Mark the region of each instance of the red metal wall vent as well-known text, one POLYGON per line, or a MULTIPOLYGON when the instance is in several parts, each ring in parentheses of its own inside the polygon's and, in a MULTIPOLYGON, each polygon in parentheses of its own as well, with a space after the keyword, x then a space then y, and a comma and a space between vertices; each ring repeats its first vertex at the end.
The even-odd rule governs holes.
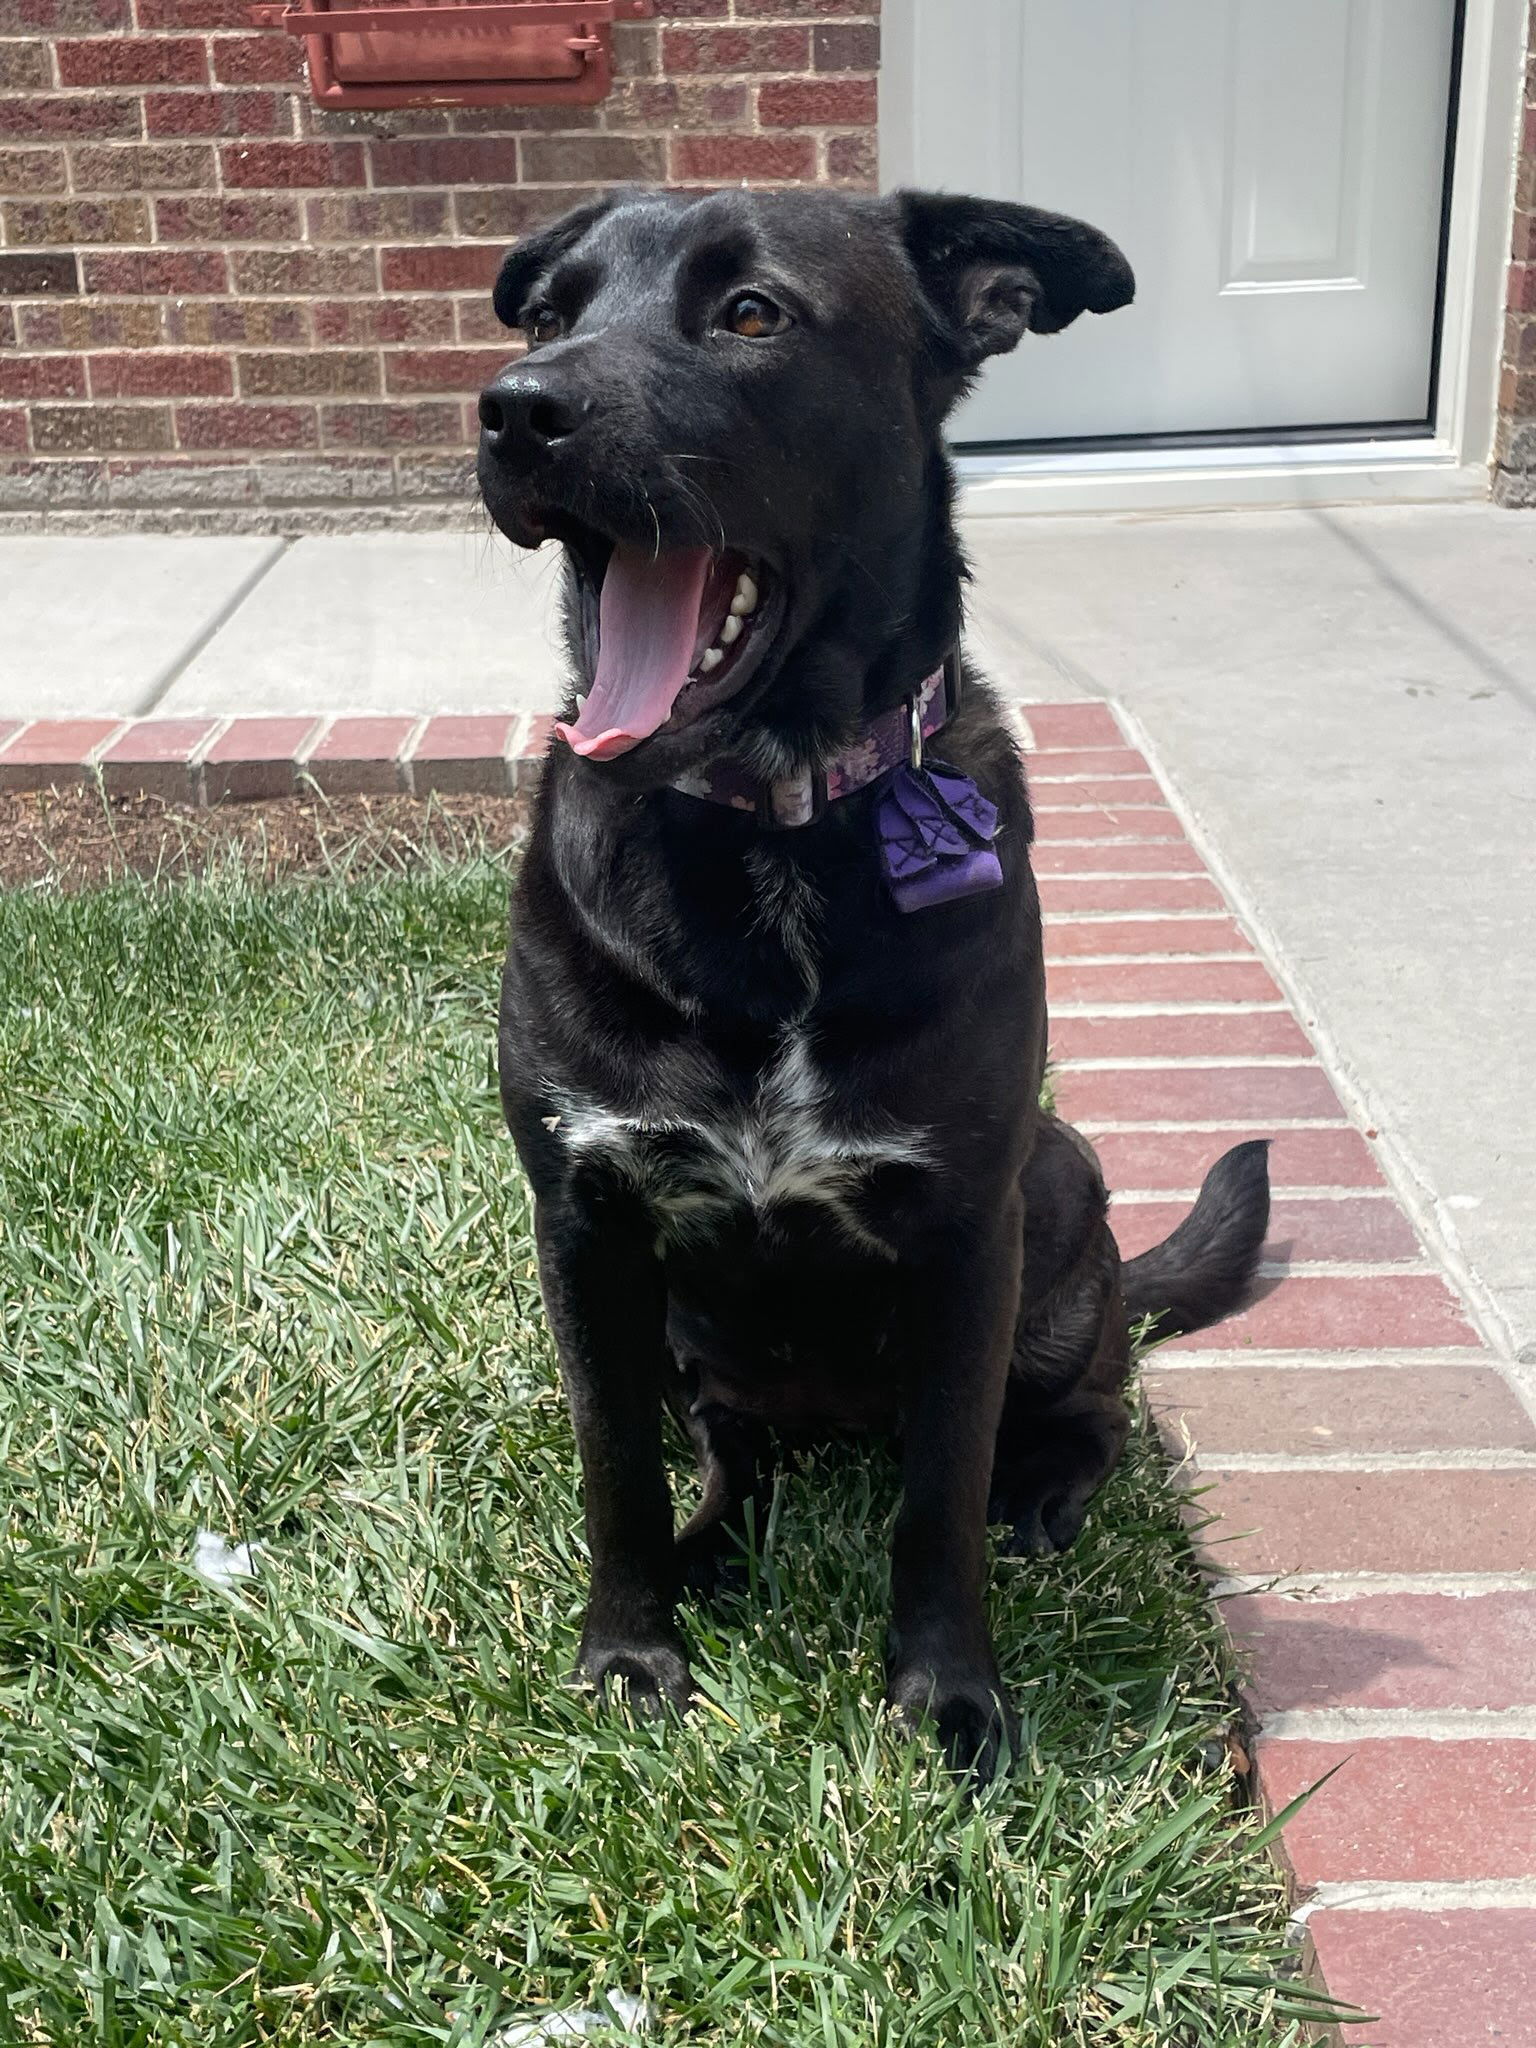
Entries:
POLYGON ((605 97, 612 84, 611 24, 652 15, 654 0, 380 0, 373 5, 332 4, 332 0, 260 0, 248 9, 254 25, 305 38, 313 97, 324 106, 379 108, 430 105, 593 103, 605 97))

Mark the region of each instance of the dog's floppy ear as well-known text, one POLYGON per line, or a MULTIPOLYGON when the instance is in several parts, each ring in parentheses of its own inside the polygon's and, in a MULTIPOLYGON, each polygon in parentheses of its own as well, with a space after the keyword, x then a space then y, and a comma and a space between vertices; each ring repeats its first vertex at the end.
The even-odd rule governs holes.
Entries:
POLYGON ((1085 310, 1105 314, 1131 302, 1135 279, 1126 258, 1106 235, 1086 223, 1023 204, 908 190, 894 194, 898 229, 952 360, 945 366, 965 373, 976 369, 988 356, 1013 350, 1027 330, 1042 334, 1060 331, 1085 310))
POLYGON ((520 327, 528 311, 528 293, 533 284, 558 257, 570 249, 625 195, 615 190, 563 214, 545 228, 519 242, 505 257, 491 293, 494 311, 505 326, 520 327))

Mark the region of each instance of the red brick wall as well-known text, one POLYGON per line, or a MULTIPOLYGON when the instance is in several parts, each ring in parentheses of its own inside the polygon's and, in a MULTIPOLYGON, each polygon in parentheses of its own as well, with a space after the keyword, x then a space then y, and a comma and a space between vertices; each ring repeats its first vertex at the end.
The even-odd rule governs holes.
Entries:
POLYGON ((656 20, 615 30, 618 83, 601 107, 342 113, 315 108, 302 77, 302 45, 281 34, 249 32, 242 0, 0 0, 0 527, 100 523, 259 529, 443 522, 467 512, 474 394, 510 351, 487 298, 499 255, 519 233, 607 182, 873 184, 878 0, 663 0, 656 20))
POLYGON ((1522 114, 1521 148, 1517 166, 1512 260, 1500 388, 1500 415, 1495 449, 1494 496, 1501 504, 1536 508, 1536 0, 1531 0, 1522 114))
MULTIPOLYGON (((97 523, 233 528, 442 523, 468 506, 473 393, 507 349, 486 298, 499 252, 527 226, 612 180, 874 183, 878 0, 662 0, 657 21, 617 29, 618 86, 600 108, 323 113, 307 97, 300 43, 248 29, 242 0, 0 0, 0 527, 97 523)), ((1533 0, 1493 488, 1501 503, 1536 506, 1536 4, 1533 0)))

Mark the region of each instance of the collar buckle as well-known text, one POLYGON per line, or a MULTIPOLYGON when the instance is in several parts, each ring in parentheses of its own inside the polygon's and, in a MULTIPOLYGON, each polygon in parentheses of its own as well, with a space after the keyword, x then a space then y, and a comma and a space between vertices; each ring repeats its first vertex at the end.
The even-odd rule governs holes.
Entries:
POLYGON ((753 809, 759 829, 774 832, 786 832, 819 821, 827 807, 829 799, 827 774, 819 769, 801 777, 790 778, 801 791, 808 788, 809 810, 790 817, 780 816, 775 803, 776 792, 785 785, 781 782, 758 782, 753 809))

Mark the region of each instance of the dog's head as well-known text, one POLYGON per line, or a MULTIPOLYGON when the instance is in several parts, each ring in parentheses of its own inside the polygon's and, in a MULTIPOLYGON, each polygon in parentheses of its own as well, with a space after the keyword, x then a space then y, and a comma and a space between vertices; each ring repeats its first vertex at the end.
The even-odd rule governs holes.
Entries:
POLYGON ((574 714, 560 729, 574 750, 635 788, 656 786, 710 755, 734 750, 770 776, 823 760, 851 738, 861 718, 896 701, 944 658, 957 630, 959 574, 941 422, 990 355, 1131 300, 1133 276, 1120 251, 1093 227, 1029 207, 911 191, 880 199, 820 192, 736 192, 707 194, 615 193, 578 208, 512 250, 494 288, 498 316, 526 336, 527 351, 482 394, 479 478, 490 515, 515 544, 560 540, 567 550, 570 641, 578 679, 574 714))

